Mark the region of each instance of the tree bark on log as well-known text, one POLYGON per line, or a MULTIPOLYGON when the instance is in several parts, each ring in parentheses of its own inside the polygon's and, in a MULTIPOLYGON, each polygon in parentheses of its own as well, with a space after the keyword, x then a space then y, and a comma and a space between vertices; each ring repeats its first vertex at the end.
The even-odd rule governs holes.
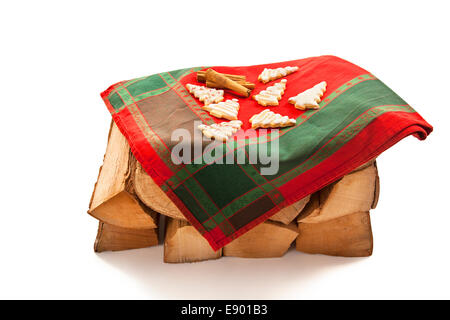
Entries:
POLYGON ((154 181, 143 169, 141 165, 137 163, 136 167, 134 183, 134 188, 138 197, 143 203, 155 211, 159 213, 175 219, 183 220, 188 221, 181 212, 166 194, 161 189, 154 181))
POLYGON ((156 218, 157 214, 153 211, 142 204, 135 194, 133 184, 134 174, 137 162, 131 152, 127 141, 115 124, 112 122, 108 139, 107 147, 102 167, 100 169, 98 179, 93 192, 90 203, 88 213, 102 222, 124 228, 139 229, 157 228, 156 218))
POLYGON ((349 257, 362 257, 371 256, 373 249, 373 240, 369 212, 359 212, 348 215, 324 222, 318 223, 298 223, 298 229, 299 235, 296 240, 296 250, 307 253, 349 257))
POLYGON ((95 239, 94 250, 96 252, 111 251, 116 251, 143 248, 158 245, 158 232, 156 228, 148 229, 135 229, 123 228, 101 222, 99 222, 99 226, 96 241, 95 239))
POLYGON ((305 207, 309 201, 310 200, 310 196, 308 194, 308 196, 302 199, 291 205, 284 208, 276 214, 272 216, 272 217, 268 219, 272 221, 280 222, 286 225, 290 224, 300 213, 305 207))
POLYGON ((194 262, 206 260, 217 259, 222 256, 222 249, 215 252, 210 246, 206 239, 191 225, 186 221, 176 219, 168 218, 164 246, 164 262, 169 263, 175 263, 194 262))
POLYGON ((356 170, 337 181, 315 193, 311 198, 310 202, 305 209, 299 216, 297 221, 303 223, 319 223, 345 216, 357 212, 365 212, 376 206, 379 190, 379 184, 377 168, 373 162, 370 165, 356 170))
POLYGON ((276 222, 267 221, 257 226, 230 243, 223 248, 223 256, 230 256, 248 258, 260 258, 281 257, 286 253, 292 243, 296 238, 298 234, 296 223, 293 223, 286 225, 276 222))
POLYGON ((375 209, 378 203, 380 192, 380 181, 378 173, 378 167, 376 162, 374 162, 374 165, 376 169, 376 176, 375 183, 374 198, 371 207, 373 209, 375 209))

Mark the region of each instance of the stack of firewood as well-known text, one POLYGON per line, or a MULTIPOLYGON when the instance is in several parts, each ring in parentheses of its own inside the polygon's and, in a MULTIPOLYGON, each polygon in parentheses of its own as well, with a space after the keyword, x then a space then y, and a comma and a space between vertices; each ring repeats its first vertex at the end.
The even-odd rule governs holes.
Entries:
POLYGON ((279 257, 285 254, 295 240, 297 251, 338 256, 358 257, 371 255, 373 243, 369 212, 377 203, 379 192, 379 180, 375 161, 371 161, 323 189, 285 208, 273 216, 267 221, 259 225, 216 252, 212 250, 208 243, 184 217, 180 211, 167 196, 144 171, 132 154, 126 140, 113 122, 110 130, 106 153, 90 203, 88 213, 99 220, 98 232, 94 247, 95 252, 124 250, 158 245, 158 228, 164 228, 164 261, 172 263, 200 261, 228 256, 251 258, 279 257))

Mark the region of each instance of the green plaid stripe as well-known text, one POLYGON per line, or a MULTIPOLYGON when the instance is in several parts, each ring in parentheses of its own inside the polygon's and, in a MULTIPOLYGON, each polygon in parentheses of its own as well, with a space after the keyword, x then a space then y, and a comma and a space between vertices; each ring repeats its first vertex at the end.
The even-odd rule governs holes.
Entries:
POLYGON ((177 80, 179 80, 190 73, 199 71, 205 68, 207 68, 203 66, 199 67, 189 68, 175 70, 169 72, 171 76, 177 80))
POLYGON ((163 80, 169 87, 173 87, 177 82, 176 79, 171 76, 169 72, 163 72, 165 73, 160 73, 159 75, 163 80))
POLYGON ((357 77, 347 82, 334 91, 323 100, 319 105, 323 106, 322 107, 339 96, 342 93, 355 85, 367 80, 376 80, 376 78, 371 74, 365 74, 357 77))
POLYGON ((196 218, 201 223, 208 220, 210 216, 202 206, 202 205, 198 198, 193 196, 188 190, 185 186, 181 185, 176 189, 172 191, 181 199, 183 199, 183 203, 196 218))
MULTIPOLYGON (((259 198, 268 197, 272 201, 272 208, 284 200, 280 192, 264 178, 260 174, 253 165, 249 164, 236 165, 218 164, 211 164, 196 172, 192 177, 187 179, 180 185, 174 189, 176 193, 178 188, 182 190, 189 188, 196 198, 196 201, 200 204, 206 214, 202 214, 202 218, 209 218, 204 221, 200 220, 207 230, 211 230, 217 226, 219 226, 225 234, 233 231, 232 224, 224 223, 224 221, 246 207, 250 203, 259 198), (234 184, 235 188, 222 188, 222 185, 229 185, 234 184), (211 177, 218 177, 222 177, 220 181, 212 180, 211 177)), ((233 150, 235 158, 238 150, 233 150)), ((186 164, 186 169, 190 166, 186 164)))
POLYGON ((363 114, 358 118, 349 126, 342 131, 323 148, 322 148, 307 160, 297 167, 290 171, 289 171, 278 178, 273 180, 272 182, 275 187, 279 187, 300 175, 301 174, 314 167, 321 162, 329 157, 334 153, 339 150, 342 146, 353 138, 373 120, 386 112, 404 112, 413 113, 416 111, 408 105, 399 105, 397 106, 380 106, 372 108, 363 114))
POLYGON ((197 181, 194 179, 189 179, 184 182, 183 186, 191 191, 196 197, 202 205, 204 209, 210 216, 214 214, 218 211, 218 207, 217 206, 212 200, 210 196, 206 193, 204 189, 202 189, 203 184, 201 184, 197 181))
POLYGON ((158 95, 166 92, 170 90, 170 87, 167 86, 162 88, 153 90, 148 92, 146 92, 140 95, 135 99, 136 101, 137 102, 145 99, 149 97, 158 95))
POLYGON ((176 70, 159 74, 155 74, 150 76, 133 79, 120 84, 109 94, 108 98, 115 112, 119 112, 124 108, 131 105, 135 102, 143 100, 152 96, 158 95, 168 91, 177 84, 179 79, 190 73, 203 69, 205 67, 197 67, 193 68, 188 68, 176 70))
POLYGON ((120 96, 126 107, 127 106, 133 104, 134 102, 133 98, 126 88, 121 85, 119 85, 116 89, 116 93, 120 96))
MULTIPOLYGON (((298 164, 306 161, 333 138, 338 135, 342 128, 351 128, 357 124, 352 124, 353 121, 369 110, 375 107, 391 105, 400 106, 406 105, 406 102, 397 95, 379 80, 371 80, 362 82, 352 87, 330 102, 328 106, 320 110, 313 115, 301 125, 284 134, 282 139, 279 139, 280 154, 286 159, 296 159, 296 162, 286 161, 280 162, 280 168, 277 174, 270 179, 274 180, 283 176, 298 166, 298 164), (297 148, 291 148, 294 144, 297 148), (310 150, 306 154, 304 150, 310 150), (314 135, 309 134, 316 131, 314 135), (320 132, 316 128, 321 128, 320 132)), ((316 159, 320 162, 313 162, 312 167, 318 164, 323 160, 316 159)), ((258 163, 256 167, 262 167, 258 163)))
POLYGON ((115 112, 122 110, 125 105, 124 102, 117 92, 111 92, 108 98, 115 112))
POLYGON ((238 199, 232 202, 224 208, 223 208, 222 212, 222 216, 223 216, 227 218, 231 217, 233 214, 242 209, 249 203, 265 195, 265 190, 262 189, 264 188, 256 188, 243 195, 238 199))
POLYGON ((135 78, 131 80, 124 82, 123 86, 124 85, 126 87, 131 84, 145 79, 150 77, 152 76, 145 76, 143 77, 135 78))

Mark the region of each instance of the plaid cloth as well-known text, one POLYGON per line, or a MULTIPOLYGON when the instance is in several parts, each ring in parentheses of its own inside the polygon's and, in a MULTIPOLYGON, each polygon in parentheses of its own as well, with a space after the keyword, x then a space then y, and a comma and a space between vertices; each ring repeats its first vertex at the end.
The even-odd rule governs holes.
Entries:
MULTIPOLYGON (((269 131, 257 137, 243 138, 223 144, 224 150, 235 157, 244 150, 247 157, 249 148, 253 144, 263 145, 274 139, 279 139, 280 160, 278 173, 269 176, 260 174, 261 164, 225 164, 209 163, 175 165, 171 159, 171 150, 177 142, 170 141, 174 129, 184 128, 194 135, 194 120, 208 124, 224 121, 211 116, 201 108, 203 104, 189 94, 185 87, 186 83, 199 84, 196 80, 196 71, 206 69, 205 67, 190 68, 161 73, 114 84, 101 94, 115 122, 129 142, 132 152, 145 170, 180 209, 193 226, 207 239, 213 249, 217 250, 257 225, 263 222, 283 208, 320 189, 377 156, 403 138, 411 134, 422 140, 432 131, 432 127, 402 99, 374 76, 362 68, 334 56, 321 56, 287 62, 245 67, 213 67, 217 72, 246 75, 248 80, 256 84, 255 94, 270 85, 258 82, 257 77, 265 67, 299 66, 299 71, 287 76, 287 89, 279 105, 269 109, 298 120, 296 126, 281 129, 277 137, 269 131), (288 98, 311 87, 321 81, 327 81, 328 87, 318 110, 299 111, 287 102, 288 98)), ((239 119, 244 122, 243 129, 251 127, 247 119, 264 109, 251 99, 240 99, 239 119)), ((225 99, 234 97, 226 93, 225 99)))

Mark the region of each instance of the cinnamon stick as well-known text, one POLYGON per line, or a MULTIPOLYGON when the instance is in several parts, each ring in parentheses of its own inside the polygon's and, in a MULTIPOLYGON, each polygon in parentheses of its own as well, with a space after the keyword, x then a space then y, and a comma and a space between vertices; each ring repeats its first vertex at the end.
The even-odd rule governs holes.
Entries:
MULTIPOLYGON (((239 80, 240 81, 235 81, 248 89, 252 90, 255 88, 255 84, 250 82, 239 80)), ((219 86, 217 83, 209 81, 208 80, 207 82, 205 78, 206 83, 206 86, 211 88, 224 89, 224 88, 219 86)))
POLYGON ((221 74, 217 72, 212 69, 208 69, 206 72, 206 79, 207 83, 209 81, 215 83, 219 86, 223 88, 228 89, 234 92, 238 95, 245 97, 249 97, 251 90, 228 78, 222 74, 221 74))
MULTIPOLYGON (((224 74, 223 75, 232 80, 235 81, 239 82, 240 81, 244 81, 246 80, 246 76, 244 75, 224 74)), ((201 82, 205 82, 206 80, 206 71, 198 71, 197 74, 197 81, 201 82)))

